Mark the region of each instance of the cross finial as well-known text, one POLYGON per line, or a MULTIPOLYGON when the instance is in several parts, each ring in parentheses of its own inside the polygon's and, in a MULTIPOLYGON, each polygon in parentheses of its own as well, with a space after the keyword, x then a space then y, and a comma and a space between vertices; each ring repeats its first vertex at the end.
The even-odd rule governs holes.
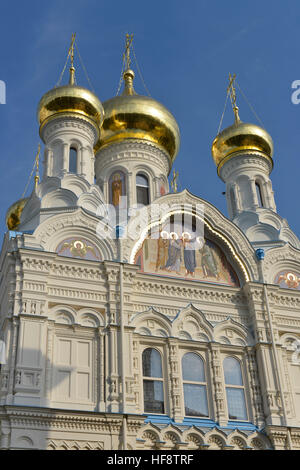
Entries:
POLYGON ((39 142, 38 149, 35 159, 36 174, 35 177, 35 187, 36 189, 39 182, 39 162, 40 148, 40 144, 39 142))
POLYGON ((179 174, 178 171, 176 173, 175 170, 173 170, 173 177, 171 181, 171 186, 174 193, 176 193, 178 188, 177 182, 179 174))
POLYGON ((235 86, 234 86, 236 78, 236 74, 231 75, 229 72, 229 86, 228 84, 227 92, 230 92, 230 96, 231 102, 235 117, 235 123, 241 122, 240 121, 240 120, 238 112, 238 107, 236 103, 236 93, 235 86))
POLYGON ((71 67, 75 66, 74 65, 74 46, 76 35, 76 33, 72 33, 71 42, 70 48, 69 49, 69 53, 71 60, 71 67))
POLYGON ((130 55, 130 51, 133 39, 133 33, 131 34, 127 33, 126 35, 125 46, 124 58, 126 62, 126 66, 125 70, 129 70, 130 68, 131 60, 130 55))
POLYGON ((70 57, 71 64, 70 71, 70 76, 69 83, 70 85, 74 85, 75 81, 75 77, 74 58, 74 47, 76 35, 76 33, 72 33, 71 42, 71 44, 69 48, 68 54, 70 57))

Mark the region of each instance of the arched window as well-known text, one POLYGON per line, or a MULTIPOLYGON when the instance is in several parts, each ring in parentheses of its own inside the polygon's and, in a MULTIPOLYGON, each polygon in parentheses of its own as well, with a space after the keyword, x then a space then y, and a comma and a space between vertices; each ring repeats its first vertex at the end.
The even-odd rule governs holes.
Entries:
POLYGON ((77 149, 74 147, 70 147, 69 158, 69 172, 73 173, 77 173, 77 149))
POLYGON ((245 399, 244 387, 241 368, 240 364, 238 360, 232 357, 226 357, 224 360, 223 365, 225 381, 226 395, 227 399, 228 415, 229 419, 243 420, 247 420, 247 413, 245 399))
POLYGON ((255 184, 257 199, 258 205, 259 207, 263 207, 264 206, 260 183, 256 181, 255 184))
POLYGON ((159 352, 155 349, 151 348, 148 348, 143 351, 142 357, 143 379, 144 401, 144 412, 155 413, 164 413, 164 401, 163 378, 161 356, 159 352))
POLYGON ((147 176, 144 175, 139 173, 136 177, 137 198, 137 202, 138 204, 147 205, 149 204, 149 182, 147 176))
POLYGON ((194 353, 186 353, 182 359, 182 371, 184 395, 185 415, 190 416, 197 416, 208 417, 208 410, 207 397, 205 373, 203 361, 199 355, 194 353))
POLYGON ((124 207, 124 204, 127 202, 122 200, 122 197, 126 195, 126 190, 125 175, 122 171, 118 170, 114 172, 110 175, 109 182, 109 196, 110 204, 111 204, 116 208, 124 207))

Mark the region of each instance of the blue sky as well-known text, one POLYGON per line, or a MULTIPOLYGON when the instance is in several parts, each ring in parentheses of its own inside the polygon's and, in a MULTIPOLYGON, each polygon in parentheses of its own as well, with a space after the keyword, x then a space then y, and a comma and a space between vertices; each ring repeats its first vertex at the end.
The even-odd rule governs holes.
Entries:
MULTIPOLYGON (((299 197, 300 141, 300 105, 291 104, 292 82, 300 78, 300 43, 299 39, 300 1, 287 0, 283 2, 264 0, 240 1, 188 0, 184 2, 176 0, 129 1, 76 0, 0 2, 0 79, 5 81, 7 88, 7 104, 0 106, 0 186, 1 190, 0 225, 0 237, 5 231, 5 214, 8 206, 21 197, 31 171, 39 140, 36 112, 38 102, 42 95, 56 84, 65 62, 72 31, 76 32, 78 47, 96 94, 104 101, 115 95, 118 89, 126 31, 134 34, 134 48, 143 77, 152 97, 163 103, 175 116, 181 130, 181 147, 174 166, 179 172, 181 188, 187 188, 193 193, 209 201, 226 214, 225 187, 218 177, 211 156, 211 144, 217 133, 223 109, 229 72, 236 73, 240 86, 274 141, 274 169, 271 175, 278 213, 288 220, 290 226, 300 237, 299 197)), ((236 91, 242 121, 259 123, 244 98, 236 91)), ((89 86, 77 60, 77 81, 81 86, 89 86)), ((232 110, 228 106, 223 123, 223 128, 233 122, 232 110)), ((135 88, 139 94, 146 94, 141 81, 136 73, 135 88)))

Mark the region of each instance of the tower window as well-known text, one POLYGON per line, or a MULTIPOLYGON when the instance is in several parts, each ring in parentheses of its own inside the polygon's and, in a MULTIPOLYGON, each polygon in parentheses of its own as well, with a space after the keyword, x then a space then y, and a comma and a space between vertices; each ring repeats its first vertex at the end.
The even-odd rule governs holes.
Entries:
POLYGON ((77 149, 73 147, 70 148, 69 159, 69 172, 73 173, 77 173, 77 149))
POLYGON ((256 193, 257 197, 258 206, 261 207, 263 207, 263 200, 262 196, 261 187, 259 183, 257 182, 255 182, 256 193))
POLYGON ((186 353, 182 359, 182 367, 183 387, 184 393, 185 415, 190 416, 197 416, 208 417, 207 393, 206 388, 206 383, 204 365, 203 361, 199 355, 194 353, 186 353))
POLYGON ((143 377, 144 403, 144 411, 152 413, 164 413, 164 401, 163 378, 161 357, 159 352, 153 348, 148 348, 143 351, 142 359, 143 377))
POLYGON ((137 174, 136 178, 137 198, 137 202, 138 204, 147 205, 149 204, 149 182, 147 176, 146 176, 142 174, 137 174))
POLYGON ((238 360, 232 357, 228 357, 224 359, 223 365, 225 380, 226 395, 227 399, 228 415, 229 419, 243 420, 247 420, 247 415, 243 381, 241 368, 240 364, 238 360))

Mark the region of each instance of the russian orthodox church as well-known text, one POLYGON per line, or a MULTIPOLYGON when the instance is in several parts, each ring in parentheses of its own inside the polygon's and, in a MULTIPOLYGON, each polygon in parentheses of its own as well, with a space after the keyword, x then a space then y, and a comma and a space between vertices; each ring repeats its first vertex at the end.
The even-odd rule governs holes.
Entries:
POLYGON ((176 174, 169 184, 180 141, 180 132, 174 116, 154 98, 137 94, 134 88, 134 73, 130 66, 131 37, 127 36, 122 93, 102 103, 93 92, 77 85, 73 63, 74 37, 69 53, 71 63, 69 83, 49 90, 40 100, 37 113, 44 150, 43 173, 41 181, 37 172, 31 195, 16 202, 7 212, 7 228, 0 257, 0 338, 3 351, 0 381, 0 449, 90 450, 147 449, 173 450, 234 449, 300 449, 300 241, 277 211, 270 176, 273 166, 273 140, 263 127, 241 121, 235 97, 234 79, 230 81, 229 90, 234 112, 234 123, 218 134, 212 145, 212 154, 219 176, 226 186, 228 218, 207 201, 184 190, 178 193, 176 174))

